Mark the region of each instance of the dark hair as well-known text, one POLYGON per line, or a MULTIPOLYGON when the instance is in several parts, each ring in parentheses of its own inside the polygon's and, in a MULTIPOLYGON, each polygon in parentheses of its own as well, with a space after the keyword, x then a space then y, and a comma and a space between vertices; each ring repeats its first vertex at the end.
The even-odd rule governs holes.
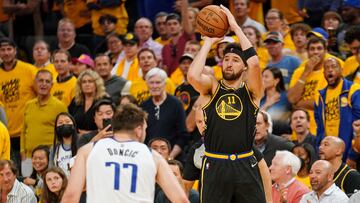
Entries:
MULTIPOLYGON (((48 146, 46 145, 39 145, 33 149, 32 152, 31 157, 33 158, 35 152, 38 151, 43 151, 45 152, 48 163, 46 167, 47 169, 49 166, 50 159, 49 158, 50 154, 50 150, 48 146)), ((30 176, 31 178, 36 179, 37 175, 37 171, 33 168, 32 174, 30 176)))
POLYGON ((158 141, 159 140, 165 142, 169 150, 169 152, 170 152, 172 148, 171 149, 171 144, 168 139, 161 137, 156 137, 152 139, 148 142, 148 146, 151 147, 151 145, 154 141, 158 141))
POLYGON ((44 43, 47 49, 47 51, 51 52, 50 51, 50 47, 48 43, 44 40, 42 39, 38 39, 40 40, 35 41, 33 48, 34 50, 35 45, 39 44, 40 43, 44 43))
POLYGON ((171 13, 167 15, 166 22, 168 22, 170 20, 176 20, 180 23, 181 23, 181 19, 180 15, 179 15, 175 13, 171 13))
POLYGON ((72 61, 72 57, 70 53, 69 52, 65 50, 57 49, 58 50, 54 50, 52 54, 51 60, 52 62, 54 61, 54 57, 56 54, 61 53, 65 54, 67 57, 68 62, 71 62, 72 61))
POLYGON ((0 47, 4 45, 8 45, 13 47, 16 48, 16 45, 14 41, 9 38, 5 37, 1 37, 3 38, 0 38, 0 47))
MULTIPOLYGON (((303 143, 301 144, 297 144, 293 147, 291 151, 293 152, 296 147, 301 147, 307 152, 309 160, 309 163, 307 167, 307 171, 309 174, 311 167, 316 160, 317 162, 317 156, 316 152, 314 148, 311 144, 307 143, 303 143)), ((305 160, 304 161, 305 163, 305 160)))
POLYGON ((119 103, 121 103, 121 101, 125 98, 127 98, 128 99, 130 103, 137 104, 137 101, 135 97, 129 94, 125 95, 122 95, 119 99, 119 103))
POLYGON ((103 105, 107 105, 111 106, 111 107, 114 113, 116 111, 116 107, 113 101, 109 98, 104 98, 99 100, 94 104, 94 115, 92 116, 95 116, 95 113, 99 111, 100 107, 103 105))
POLYGON ((168 13, 166 12, 161 11, 156 14, 154 19, 156 19, 160 17, 167 16, 168 16, 168 13))
POLYGON ((103 24, 106 20, 112 23, 116 24, 117 22, 117 18, 115 16, 108 14, 104 15, 103 15, 98 19, 98 23, 101 24, 103 24))
POLYGON ((6 165, 8 165, 10 169, 13 173, 14 175, 18 175, 17 172, 18 174, 18 170, 15 164, 12 160, 7 160, 3 159, 5 160, 0 160, 0 170, 3 170, 4 169, 6 165))
POLYGON ((346 34, 345 32, 345 37, 344 39, 346 43, 350 44, 356 40, 360 41, 360 25, 354 25, 347 29, 346 34))
POLYGON ((293 40, 294 35, 297 31, 301 31, 305 33, 305 35, 311 31, 311 27, 308 25, 304 23, 298 23, 291 25, 290 30, 291 37, 293 40))
POLYGON ((269 10, 266 15, 267 15, 271 12, 273 12, 278 13, 280 20, 284 20, 284 15, 279 9, 273 8, 269 10))
POLYGON ((339 24, 342 23, 342 19, 340 15, 337 12, 333 11, 328 11, 323 15, 321 25, 322 23, 322 27, 324 27, 324 24, 325 20, 329 19, 330 18, 336 18, 339 22, 339 24))
POLYGON ((308 50, 311 44, 321 43, 323 46, 325 51, 327 48, 327 43, 325 39, 314 36, 311 36, 309 40, 308 39, 307 48, 308 50))
POLYGON ((292 115, 297 111, 301 111, 305 113, 307 121, 310 121, 310 116, 307 110, 302 108, 294 108, 291 112, 290 119, 290 123, 292 120, 292 115))
POLYGON ((50 75, 51 77, 51 83, 53 80, 53 75, 49 70, 45 69, 42 69, 38 70, 35 76, 36 81, 37 80, 39 75, 44 73, 45 75, 45 73, 50 75))
POLYGON ((109 55, 104 53, 100 53, 96 54, 96 55, 94 59, 95 62, 96 58, 101 57, 107 57, 110 64, 111 64, 111 59, 109 55))
POLYGON ((152 49, 148 48, 143 48, 139 50, 137 54, 137 58, 139 59, 139 56, 144 52, 150 52, 153 56, 156 61, 157 59, 155 53, 152 49))
POLYGON ((65 116, 69 117, 72 121, 75 129, 72 135, 71 140, 71 148, 72 156, 75 156, 77 153, 77 142, 78 138, 77 131, 76 132, 77 127, 75 119, 72 116, 72 115, 66 112, 62 112, 58 114, 55 120, 54 131, 53 149, 52 149, 53 151, 51 159, 54 159, 56 155, 56 152, 58 152, 57 148, 61 145, 63 144, 63 140, 61 136, 57 135, 57 122, 60 116, 65 116))
POLYGON ((266 113, 263 111, 259 111, 258 114, 261 114, 265 123, 268 124, 269 124, 269 118, 267 114, 268 113, 266 113))
POLYGON ((276 86, 276 91, 280 93, 280 92, 285 91, 285 85, 282 73, 279 68, 273 67, 267 67, 263 70, 263 74, 266 70, 269 70, 272 74, 274 78, 275 79, 279 79, 279 81, 276 86))
POLYGON ((121 35, 119 35, 115 33, 111 33, 107 35, 106 38, 106 40, 107 42, 110 37, 114 37, 118 38, 122 43, 123 39, 123 36, 121 35))
POLYGON ((56 167, 52 167, 52 168, 47 169, 43 175, 43 181, 44 183, 42 192, 41 197, 41 202, 46 203, 54 203, 60 202, 61 199, 64 193, 68 183, 68 180, 65 174, 61 168, 56 167), (62 182, 61 191, 60 189, 59 195, 57 195, 49 190, 49 189, 46 182, 46 175, 50 172, 56 173, 62 178, 62 182))
POLYGON ((183 165, 180 161, 176 160, 172 159, 174 160, 168 160, 168 164, 170 165, 174 165, 178 166, 181 176, 183 173, 183 169, 184 169, 183 165))
POLYGON ((147 118, 147 113, 144 111, 139 107, 134 104, 129 104, 123 105, 118 108, 115 113, 112 120, 112 124, 113 130, 114 132, 121 131, 132 131, 139 126, 143 125, 147 118))

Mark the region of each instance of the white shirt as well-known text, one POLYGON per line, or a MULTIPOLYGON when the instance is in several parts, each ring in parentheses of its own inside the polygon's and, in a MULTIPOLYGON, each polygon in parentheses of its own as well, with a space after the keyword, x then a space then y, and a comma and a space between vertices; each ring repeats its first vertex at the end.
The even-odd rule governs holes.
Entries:
POLYGON ((30 187, 29 187, 15 179, 15 181, 12 190, 8 193, 7 198, 7 203, 37 203, 37 200, 34 193, 33 192, 30 187))
POLYGON ((247 18, 243 24, 242 27, 247 26, 253 26, 262 34, 266 32, 266 30, 264 26, 258 22, 254 20, 249 17, 247 17, 247 18))
POLYGON ((348 203, 349 201, 349 199, 343 191, 333 183, 320 197, 319 199, 315 191, 312 191, 304 195, 300 201, 300 203, 348 203))

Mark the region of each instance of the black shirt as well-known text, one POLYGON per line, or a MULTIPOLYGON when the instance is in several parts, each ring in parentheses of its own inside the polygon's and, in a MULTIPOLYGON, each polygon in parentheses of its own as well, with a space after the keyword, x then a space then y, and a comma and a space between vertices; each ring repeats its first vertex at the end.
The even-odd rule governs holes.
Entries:
POLYGON ((178 86, 175 91, 175 95, 182 103, 187 116, 190 112, 194 103, 198 97, 199 95, 199 94, 189 83, 185 82, 178 86))
POLYGON ((68 108, 69 113, 74 117, 78 129, 90 131, 97 130, 97 127, 94 120, 95 109, 94 104, 97 102, 95 101, 94 100, 90 108, 85 112, 85 108, 84 104, 77 104, 75 101, 75 97, 70 104, 68 108))
POLYGON ((334 181, 337 186, 348 195, 351 195, 356 190, 360 190, 360 174, 354 169, 350 168, 347 164, 343 163, 342 163, 338 170, 335 172, 334 177, 334 181))

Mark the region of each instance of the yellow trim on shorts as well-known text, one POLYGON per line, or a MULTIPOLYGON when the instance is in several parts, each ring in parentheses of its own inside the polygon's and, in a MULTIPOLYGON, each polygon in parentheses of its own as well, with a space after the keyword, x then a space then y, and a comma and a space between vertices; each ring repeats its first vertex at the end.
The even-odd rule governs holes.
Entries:
POLYGON ((233 161, 239 159, 246 158, 251 156, 255 153, 251 150, 252 151, 240 154, 218 154, 207 152, 205 151, 204 155, 207 157, 219 159, 231 160, 233 161))

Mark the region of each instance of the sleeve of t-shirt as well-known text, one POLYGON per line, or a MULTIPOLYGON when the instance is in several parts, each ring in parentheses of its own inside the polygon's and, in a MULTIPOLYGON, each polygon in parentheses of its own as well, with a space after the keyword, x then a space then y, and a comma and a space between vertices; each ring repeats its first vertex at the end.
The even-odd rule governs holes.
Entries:
POLYGON ((343 187, 345 191, 346 194, 351 194, 355 192, 355 190, 360 190, 360 173, 355 170, 353 170, 349 172, 349 173, 346 177, 343 183, 344 184, 343 187))
POLYGON ((304 65, 302 63, 295 71, 292 76, 290 81, 289 88, 293 87, 293 85, 294 87, 300 77, 302 73, 302 68, 300 68, 304 65))

